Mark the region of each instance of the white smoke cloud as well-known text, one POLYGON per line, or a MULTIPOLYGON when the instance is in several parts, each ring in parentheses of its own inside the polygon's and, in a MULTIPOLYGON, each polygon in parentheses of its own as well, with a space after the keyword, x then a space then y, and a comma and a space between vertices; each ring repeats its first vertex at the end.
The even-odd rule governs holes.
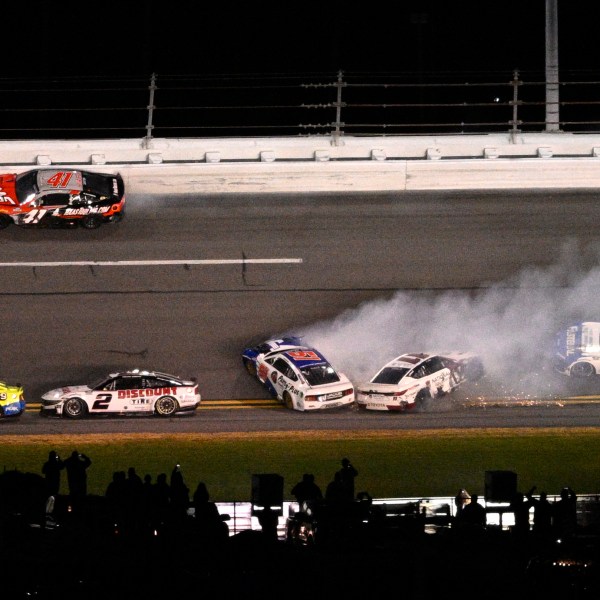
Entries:
POLYGON ((490 395, 516 397, 546 397, 564 394, 569 382, 552 371, 551 362, 555 333, 567 323, 578 320, 600 320, 600 267, 582 268, 585 261, 599 263, 597 254, 584 254, 572 241, 563 248, 560 259, 556 264, 546 268, 527 268, 512 279, 474 291, 420 292, 399 291, 390 299, 368 302, 345 312, 332 321, 320 322, 296 334, 303 336, 303 342, 322 351, 337 369, 344 372, 355 384, 370 378, 384 363, 404 352, 461 350, 475 352, 483 358, 490 395))

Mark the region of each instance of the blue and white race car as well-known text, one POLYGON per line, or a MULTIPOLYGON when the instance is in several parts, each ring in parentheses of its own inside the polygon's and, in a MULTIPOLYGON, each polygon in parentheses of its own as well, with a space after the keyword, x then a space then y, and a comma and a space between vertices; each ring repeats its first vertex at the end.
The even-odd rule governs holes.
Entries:
POLYGON ((600 322, 588 321, 582 321, 571 324, 557 333, 555 337, 555 354, 554 367, 560 373, 575 378, 588 378, 600 374, 600 322))
POLYGON ((353 405, 355 400, 353 385, 345 375, 336 371, 324 356, 316 349, 303 345, 299 337, 284 337, 280 339, 271 339, 243 350, 242 359, 247 371, 264 385, 272 396, 276 398, 288 408, 300 411, 309 411, 338 408, 353 405))

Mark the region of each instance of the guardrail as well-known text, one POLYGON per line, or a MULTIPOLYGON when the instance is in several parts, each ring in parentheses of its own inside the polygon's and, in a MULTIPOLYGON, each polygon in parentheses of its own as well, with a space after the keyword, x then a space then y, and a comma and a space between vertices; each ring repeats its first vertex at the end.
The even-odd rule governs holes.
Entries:
POLYGON ((437 135, 483 133, 533 133, 547 130, 571 132, 599 132, 600 83, 595 72, 561 72, 561 81, 548 84, 545 72, 426 73, 422 72, 386 73, 344 72, 285 74, 215 75, 185 75, 153 74, 147 77, 78 77, 0 78, 0 139, 76 139, 144 137, 149 141, 156 137, 245 137, 326 135, 339 142, 344 136, 437 135), (551 124, 546 122, 548 112, 554 116, 551 124))

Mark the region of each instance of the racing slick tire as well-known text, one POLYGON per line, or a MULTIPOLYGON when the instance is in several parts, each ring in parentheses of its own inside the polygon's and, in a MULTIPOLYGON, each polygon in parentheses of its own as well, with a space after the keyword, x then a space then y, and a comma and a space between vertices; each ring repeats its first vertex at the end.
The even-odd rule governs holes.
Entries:
POLYGON ((244 359, 244 366, 247 372, 253 377, 257 377, 256 365, 253 361, 246 359, 244 359))
POLYGON ((285 392, 283 396, 283 402, 286 408, 290 409, 294 409, 293 401, 291 395, 287 392, 285 392))
POLYGON ((431 392, 427 389, 422 389, 418 394, 415 400, 416 407, 418 411, 425 411, 430 407, 432 400, 431 392))
POLYGON ((596 372, 594 366, 588 362, 575 362, 570 369, 570 375, 575 378, 579 378, 582 379, 591 377, 596 375, 596 372))
POLYGON ((98 214, 90 214, 85 216, 81 220, 81 227, 88 229, 97 229, 102 225, 103 221, 103 217, 98 214))
POLYGON ((158 416, 165 417, 169 417, 174 415, 177 411, 179 407, 176 399, 170 396, 164 396, 157 399, 155 406, 155 411, 158 416))
POLYGON ((0 229, 3 229, 7 227, 13 222, 11 218, 7 215, 3 214, 0 214, 0 229))
POLYGON ((468 381, 474 382, 478 381, 484 377, 485 371, 481 360, 476 359, 467 364, 465 371, 465 379, 468 381))
POLYGON ((80 398, 74 397, 76 398, 70 398, 65 401, 63 408, 63 415, 68 418, 75 419, 84 417, 87 413, 87 407, 84 401, 80 398))

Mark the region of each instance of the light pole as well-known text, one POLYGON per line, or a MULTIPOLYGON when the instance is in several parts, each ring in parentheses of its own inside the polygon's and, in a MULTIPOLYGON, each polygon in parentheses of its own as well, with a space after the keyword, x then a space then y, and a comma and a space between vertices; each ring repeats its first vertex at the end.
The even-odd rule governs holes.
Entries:
POLYGON ((545 63, 546 85, 546 132, 556 132, 560 130, 559 106, 559 78, 558 55, 558 27, 557 0, 546 0, 545 29, 545 63))

